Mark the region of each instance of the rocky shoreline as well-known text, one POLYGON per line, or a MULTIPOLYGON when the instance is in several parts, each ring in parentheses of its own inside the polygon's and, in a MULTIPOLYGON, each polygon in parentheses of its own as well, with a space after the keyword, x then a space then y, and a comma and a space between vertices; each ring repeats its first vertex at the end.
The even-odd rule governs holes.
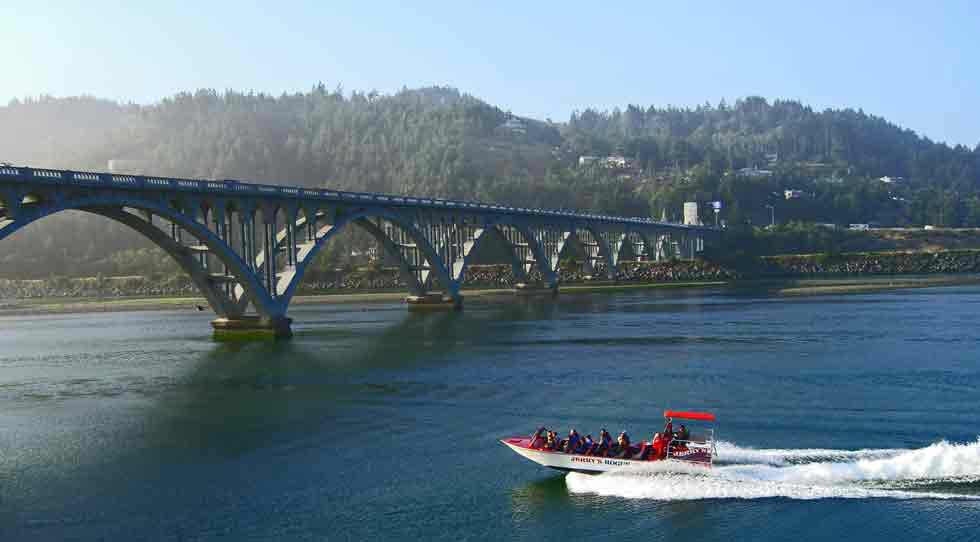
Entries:
MULTIPOLYGON (((185 277, 172 277, 165 280, 151 277, 132 276, 95 278, 30 280, 0 280, 0 300, 37 299, 74 299, 89 298, 118 299, 132 297, 198 297, 197 288, 185 277)), ((675 261, 659 263, 626 263, 615 280, 621 282, 682 282, 731 280, 737 275, 714 264, 698 261, 675 261)), ((388 290, 403 290, 406 286, 399 276, 397 268, 383 268, 370 271, 360 271, 330 276, 311 276, 300 285, 298 295, 314 295, 368 292, 388 290)), ((474 266, 467 271, 463 287, 475 289, 513 288, 517 282, 510 266, 504 265, 474 266)), ((589 277, 582 272, 562 271, 560 275, 562 284, 588 283, 591 277, 605 277, 604 269, 595 269, 589 277)), ((530 277, 532 281, 541 279, 533 271, 530 277)))
MULTIPOLYGON (((749 286, 775 280, 776 292, 788 295, 878 290, 883 289, 976 283, 975 274, 980 274, 980 249, 936 252, 904 252, 827 255, 793 255, 761 258, 755 270, 737 272, 705 261, 626 262, 614 279, 608 279, 600 267, 587 276, 583 271, 561 270, 561 282, 569 291, 593 291, 628 287, 687 286, 732 284, 749 286), (817 279, 815 284, 807 284, 807 279, 817 279)), ((106 309, 186 307, 204 303, 193 284, 184 277, 161 278, 134 276, 36 280, 0 280, 0 311, 35 311, 44 306, 55 312, 71 312, 101 306, 106 309)), ((296 302, 389 299, 403 298, 405 290, 395 268, 384 268, 368 271, 356 271, 341 275, 312 277, 301 285, 296 302)), ((505 265, 474 266, 468 270, 463 284, 467 295, 492 293, 512 289, 516 282, 510 267, 505 265)))
POLYGON ((791 255, 767 257, 761 258, 757 277, 845 276, 914 275, 943 274, 980 273, 980 250, 956 250, 954 251, 922 252, 889 252, 841 254, 791 255))

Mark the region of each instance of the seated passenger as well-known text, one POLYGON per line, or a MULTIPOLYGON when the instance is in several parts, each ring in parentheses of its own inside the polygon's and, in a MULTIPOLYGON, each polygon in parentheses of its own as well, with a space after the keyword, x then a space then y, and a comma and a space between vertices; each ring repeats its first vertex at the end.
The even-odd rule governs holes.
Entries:
POLYGON ((616 451, 617 449, 616 457, 629 458, 631 454, 630 445, 630 440, 627 433, 624 430, 619 436, 617 440, 617 444, 616 451))
POLYGON ((666 455, 667 440, 663 433, 655 433, 648 449, 646 458, 644 459, 655 460, 664 459, 666 455))
POLYGON ((610 450, 612 442, 611 437, 607 431, 603 428, 601 428, 599 436, 599 440, 594 452, 594 455, 607 456, 610 450))
POLYGON ((657 441, 659 438, 659 433, 655 433, 651 438, 650 442, 642 442, 639 452, 639 459, 644 461, 656 456, 656 448, 655 448, 657 441))
POLYGON ((576 453, 581 454, 587 455, 591 455, 593 449, 595 445, 591 433, 582 440, 578 449, 576 453))
POLYGON ((574 428, 572 428, 569 433, 568 438, 563 449, 566 453, 574 453, 578 445, 580 440, 580 436, 574 428))
POLYGON ((547 428, 543 427, 539 427, 535 433, 531 436, 531 440, 529 446, 531 448, 540 448, 544 445, 546 440, 544 434, 547 428))
POLYGON ((682 424, 677 434, 677 439, 682 441, 686 441, 690 440, 690 433, 688 429, 682 424))

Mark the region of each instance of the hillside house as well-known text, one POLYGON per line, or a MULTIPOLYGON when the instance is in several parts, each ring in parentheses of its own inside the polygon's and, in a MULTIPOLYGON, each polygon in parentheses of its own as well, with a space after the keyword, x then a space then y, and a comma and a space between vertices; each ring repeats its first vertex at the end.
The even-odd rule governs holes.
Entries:
POLYGON ((772 176, 773 174, 772 170, 760 169, 756 167, 747 168, 749 167, 737 170, 737 174, 745 177, 764 178, 772 176))
POLYGON ((511 117, 499 127, 502 130, 510 133, 514 135, 527 135, 527 124, 522 120, 515 117, 511 117))

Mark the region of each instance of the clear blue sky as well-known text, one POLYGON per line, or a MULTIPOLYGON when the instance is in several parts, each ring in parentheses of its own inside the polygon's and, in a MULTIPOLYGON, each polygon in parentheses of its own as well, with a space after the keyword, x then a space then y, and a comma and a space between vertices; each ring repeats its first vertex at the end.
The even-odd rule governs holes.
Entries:
POLYGON ((980 3, 964 0, 928 2, 884 1, 763 2, 653 1, 588 2, 346 1, 129 2, 54 1, 3 2, 0 9, 0 100, 45 93, 57 96, 85 94, 147 104, 178 91, 204 87, 280 92, 308 89, 318 81, 351 89, 392 92, 404 86, 452 85, 520 115, 565 121, 572 110, 588 107, 610 108, 629 104, 692 105, 751 95, 799 99, 816 107, 859 107, 935 139, 974 146, 980 141, 980 3))

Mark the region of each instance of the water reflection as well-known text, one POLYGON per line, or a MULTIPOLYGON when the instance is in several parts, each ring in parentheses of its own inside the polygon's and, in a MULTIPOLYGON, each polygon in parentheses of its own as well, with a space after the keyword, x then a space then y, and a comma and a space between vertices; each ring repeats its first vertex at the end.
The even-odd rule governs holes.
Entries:
POLYGON ((512 511, 516 520, 530 519, 540 516, 543 510, 551 508, 561 508, 569 505, 573 500, 568 492, 564 474, 555 474, 547 477, 535 480, 525 485, 512 490, 510 496, 512 511))
POLYGON ((302 331, 291 341, 244 343, 216 343, 210 351, 202 354, 189 371, 177 377, 174 387, 156 395, 155 407, 145 415, 142 425, 150 447, 185 448, 190 454, 203 448, 216 453, 236 453, 265 445, 278 434, 290 439, 305 432, 322 434, 340 421, 342 411, 371 402, 391 400, 432 392, 440 383, 416 381, 411 375, 417 370, 467 362, 466 350, 482 344, 494 344, 520 331, 513 326, 493 323, 547 319, 554 315, 554 308, 525 305, 486 304, 465 313, 397 313, 378 311, 352 319, 343 330, 332 328, 302 331))
POLYGON ((575 525, 566 523, 569 515, 587 517, 593 520, 600 518, 613 524, 619 524, 624 518, 633 517, 634 521, 657 525, 657 531, 644 534, 645 539, 662 540, 673 540, 675 536, 698 528, 705 533, 712 531, 713 527, 703 525, 710 517, 717 503, 702 500, 680 501, 656 501, 627 499, 586 494, 570 493, 566 483, 566 474, 553 474, 514 488, 510 493, 511 514, 517 530, 550 524, 549 529, 566 532, 572 537, 579 530, 575 525), (566 518, 565 522, 558 523, 558 517, 566 518))

